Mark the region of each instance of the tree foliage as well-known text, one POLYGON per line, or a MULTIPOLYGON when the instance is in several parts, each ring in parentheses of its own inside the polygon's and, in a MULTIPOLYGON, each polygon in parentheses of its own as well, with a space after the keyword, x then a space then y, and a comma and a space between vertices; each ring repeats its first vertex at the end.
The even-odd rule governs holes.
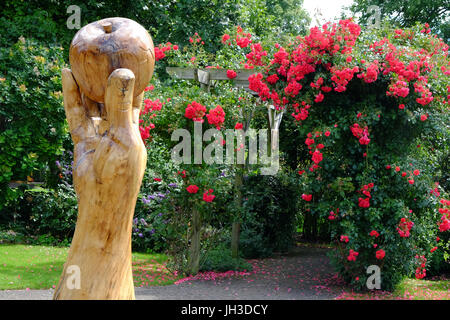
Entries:
POLYGON ((400 27, 411 27, 417 22, 430 24, 432 30, 448 42, 450 38, 450 21, 448 17, 450 10, 450 0, 355 0, 353 5, 350 8, 352 12, 361 14, 360 22, 363 24, 367 23, 373 13, 367 10, 370 6, 375 5, 381 9, 381 16, 396 24, 400 27))

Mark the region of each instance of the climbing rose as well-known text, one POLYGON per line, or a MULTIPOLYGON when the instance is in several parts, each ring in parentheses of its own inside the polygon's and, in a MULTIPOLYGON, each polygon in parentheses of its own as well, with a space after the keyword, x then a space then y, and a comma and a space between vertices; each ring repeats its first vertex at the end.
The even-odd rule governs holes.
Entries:
POLYGON ((370 233, 370 236, 377 237, 379 236, 379 234, 376 230, 372 230, 370 233))
POLYGON ((301 196, 303 200, 308 201, 308 202, 312 200, 312 194, 302 194, 302 196, 301 196))
POLYGON ((271 75, 266 78, 267 82, 271 84, 275 84, 279 79, 280 78, 276 75, 278 74, 273 74, 271 75))
POLYGON ((225 113, 220 105, 219 105, 215 108, 210 110, 208 114, 207 115, 208 123, 212 125, 215 125, 218 130, 220 130, 221 125, 224 123, 225 119, 225 113))
POLYGON ((337 215, 333 212, 335 211, 330 211, 328 219, 331 220, 335 220, 336 216, 337 215))
POLYGON ((212 202, 215 197, 215 195, 212 195, 213 191, 213 189, 209 189, 209 190, 204 192, 203 196, 203 200, 206 202, 212 202))
POLYGON ((369 203, 370 198, 362 199, 364 198, 360 198, 359 197, 358 202, 359 207, 363 208, 367 208, 370 207, 370 201, 369 203))
POLYGON ((204 120, 203 118, 206 113, 206 107, 195 101, 192 102, 192 103, 188 105, 185 111, 185 117, 194 121, 201 122, 202 124, 204 120))
POLYGON ((199 189, 198 186, 194 185, 189 185, 186 189, 189 193, 193 194, 198 192, 199 189))
POLYGON ((315 150, 312 157, 313 162, 317 164, 321 162, 323 159, 323 155, 320 151, 316 150, 315 150))
POLYGON ((234 70, 227 70, 226 74, 229 79, 233 79, 236 78, 237 74, 234 70))
POLYGON ((401 219, 398 225, 397 230, 401 238, 402 237, 409 237, 410 235, 410 231, 412 227, 414 224, 412 221, 406 218, 401 218, 401 219))
POLYGON ((385 251, 383 249, 379 249, 381 250, 376 251, 376 257, 377 259, 382 260, 385 256, 385 251))
POLYGON ((347 258, 348 261, 356 261, 356 257, 360 254, 352 249, 350 249, 349 252, 349 254, 347 258))
POLYGON ((236 122, 235 128, 236 130, 240 130, 243 129, 243 124, 238 122, 237 124, 236 122))

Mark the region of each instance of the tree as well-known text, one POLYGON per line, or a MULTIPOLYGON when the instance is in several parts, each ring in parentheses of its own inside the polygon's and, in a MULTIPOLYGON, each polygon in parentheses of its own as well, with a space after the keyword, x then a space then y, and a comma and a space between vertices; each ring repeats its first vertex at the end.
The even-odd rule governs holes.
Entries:
POLYGON ((310 22, 310 18, 307 12, 302 8, 303 0, 240 0, 239 5, 239 22, 244 27, 256 35, 261 36, 272 33, 278 35, 285 33, 295 35, 304 34, 310 22))
POLYGON ((401 27, 408 27, 413 26, 416 22, 429 23, 433 32, 437 33, 441 37, 448 43, 450 36, 450 22, 447 15, 450 11, 450 0, 385 0, 355 0, 353 5, 349 8, 352 12, 361 14, 360 23, 367 23, 373 13, 367 10, 370 6, 375 5, 381 9, 381 17, 385 17, 401 27))

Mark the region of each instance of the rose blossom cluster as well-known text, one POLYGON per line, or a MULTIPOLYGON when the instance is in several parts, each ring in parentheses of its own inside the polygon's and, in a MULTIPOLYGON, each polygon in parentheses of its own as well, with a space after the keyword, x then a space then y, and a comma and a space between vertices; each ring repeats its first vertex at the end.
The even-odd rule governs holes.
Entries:
POLYGON ((172 50, 178 50, 178 45, 173 45, 169 42, 165 43, 167 44, 160 44, 154 48, 155 52, 155 60, 158 61, 166 57, 166 52, 172 50))
POLYGON ((405 238, 410 236, 410 231, 414 224, 409 218, 406 218, 402 217, 397 227, 397 230, 400 236, 401 237, 405 238))
POLYGON ((362 145, 367 145, 369 144, 371 140, 367 137, 369 136, 368 128, 366 125, 363 129, 358 123, 354 123, 350 128, 351 131, 354 136, 359 139, 359 143, 362 145))
POLYGON ((441 198, 440 203, 440 204, 444 206, 443 208, 439 208, 438 210, 441 215, 441 221, 439 224, 439 230, 440 232, 444 232, 448 230, 450 230, 450 200, 442 199, 441 198))
POLYGON ((203 117, 205 116, 206 112, 206 107, 199 103, 195 101, 191 101, 193 102, 186 107, 185 112, 185 117, 194 121, 203 123, 204 121, 203 117))
MULTIPOLYGON (((207 189, 203 194, 203 201, 207 202, 211 202, 214 200, 215 196, 216 195, 213 195, 214 190, 212 189, 207 189)), ((199 191, 199 187, 196 185, 188 185, 190 186, 186 187, 186 191, 191 194, 195 194, 199 191)))
POLYGON ((373 183, 369 183, 369 184, 363 186, 358 192, 363 194, 363 195, 367 197, 363 198, 359 197, 358 202, 358 206, 362 208, 368 208, 370 207, 370 203, 371 195, 370 193, 373 188, 374 188, 374 184, 373 183))
MULTIPOLYGON (((155 126, 152 122, 152 119, 157 116, 157 112, 161 110, 165 102, 161 102, 159 99, 153 100, 149 99, 145 99, 143 107, 140 112, 140 116, 146 116, 139 120, 139 130, 142 140, 146 143, 148 139, 152 136, 150 134, 150 130, 155 128, 155 126)), ((145 87, 145 91, 149 91, 153 90, 153 86, 145 87)))

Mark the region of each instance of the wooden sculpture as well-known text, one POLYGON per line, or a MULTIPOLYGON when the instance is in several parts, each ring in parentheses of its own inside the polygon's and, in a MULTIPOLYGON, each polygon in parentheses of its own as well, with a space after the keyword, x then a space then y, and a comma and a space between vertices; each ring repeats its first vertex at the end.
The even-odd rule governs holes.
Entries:
POLYGON ((154 49, 151 37, 144 28, 132 20, 121 18, 108 18, 90 24, 81 29, 75 36, 70 47, 70 60, 72 71, 66 68, 62 72, 62 81, 65 111, 74 145, 74 159, 73 180, 78 199, 78 217, 75 232, 61 278, 54 294, 54 299, 135 299, 131 263, 131 237, 133 216, 136 202, 146 165, 146 151, 138 129, 139 115, 144 89, 152 75, 154 67, 154 49))

